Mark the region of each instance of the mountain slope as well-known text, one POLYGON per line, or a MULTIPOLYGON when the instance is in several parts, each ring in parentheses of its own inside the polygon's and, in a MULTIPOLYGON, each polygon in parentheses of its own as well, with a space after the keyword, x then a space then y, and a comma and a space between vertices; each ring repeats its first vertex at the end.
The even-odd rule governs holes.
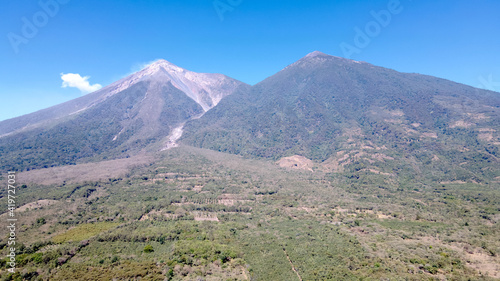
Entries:
MULTIPOLYGON (((215 91, 202 87, 209 78, 188 80, 188 74, 164 67, 146 69, 101 92, 71 103, 60 107, 74 113, 61 115, 0 138, 0 155, 3 167, 21 170, 79 162, 87 163, 16 173, 15 215, 17 229, 16 274, 9 274, 10 228, 0 228, 0 264, 1 280, 201 280, 428 280, 497 280, 500 276, 500 208, 498 159, 498 94, 423 75, 401 73, 363 63, 332 57, 315 52, 252 88, 241 83, 215 107, 205 113, 204 107, 217 100, 217 82, 209 82, 215 91), (183 129, 187 132, 184 141, 213 149, 196 148, 186 145, 160 152, 173 139, 175 143, 183 129), (219 150, 255 158, 251 159, 212 150, 219 150), (90 162, 129 155, 124 159, 90 162)), ((0 189, 0 198, 12 197, 9 188, 0 189)), ((12 212, 6 207, 0 214, 4 221, 12 212)), ((7 173, 0 173, 0 179, 7 182, 7 173)))
POLYGON ((151 144, 162 142, 177 127, 193 117, 198 117, 214 106, 225 96, 229 95, 239 87, 246 87, 243 83, 220 74, 201 74, 185 70, 161 59, 146 68, 101 90, 78 99, 41 111, 25 116, 1 122, 0 127, 4 134, 0 139, 0 156, 4 159, 2 169, 28 169, 61 165, 85 161, 127 156, 137 152, 151 144))
POLYGON ((498 175, 498 168, 491 169, 492 162, 497 163, 500 124, 500 98, 498 93, 478 89, 442 79, 423 75, 402 73, 369 64, 331 56, 318 52, 314 52, 246 91, 240 91, 225 99, 215 108, 199 119, 188 123, 181 141, 187 144, 235 154, 279 159, 284 156, 301 155, 320 163, 323 170, 340 171, 349 165, 355 172, 365 170, 377 173, 395 174, 405 170, 410 174, 421 174, 425 170, 433 171, 438 168, 437 178, 477 180, 486 175, 488 179, 498 175), (461 163, 467 168, 456 168, 461 163))
POLYGON ((47 124, 53 123, 57 123, 59 119, 74 114, 92 107, 144 80, 155 80, 165 82, 170 82, 178 89, 182 91, 196 102, 206 111, 216 105, 224 97, 231 94, 235 88, 245 84, 221 74, 196 73, 179 67, 165 60, 158 60, 142 70, 109 85, 97 91, 84 96, 52 107, 19 117, 14 118, 0 122, 0 136, 2 136, 23 130, 27 130, 38 127, 42 127, 47 124))

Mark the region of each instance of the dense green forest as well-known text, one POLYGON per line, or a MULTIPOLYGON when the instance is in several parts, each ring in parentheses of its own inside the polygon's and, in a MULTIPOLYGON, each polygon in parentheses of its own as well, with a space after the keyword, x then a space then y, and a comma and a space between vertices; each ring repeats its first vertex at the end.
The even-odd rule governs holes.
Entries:
POLYGON ((321 54, 311 57, 305 57, 245 91, 239 91, 223 99, 218 106, 208 112, 201 118, 188 122, 181 140, 185 144, 238 155, 276 160, 298 154, 321 164, 340 160, 339 153, 358 154, 358 169, 370 169, 415 178, 422 181, 430 176, 437 181, 488 181, 500 176, 499 157, 500 96, 496 93, 478 89, 446 80, 424 75, 403 73, 369 64, 321 54), (392 161, 378 161, 381 156, 392 161))

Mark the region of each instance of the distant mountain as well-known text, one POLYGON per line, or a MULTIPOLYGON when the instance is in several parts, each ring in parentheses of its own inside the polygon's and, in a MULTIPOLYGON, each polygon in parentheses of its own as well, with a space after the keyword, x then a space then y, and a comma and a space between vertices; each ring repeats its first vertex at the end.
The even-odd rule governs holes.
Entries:
POLYGON ((184 129, 183 143, 199 147, 236 154, 278 159, 289 156, 298 155, 314 161, 319 169, 336 172, 349 171, 355 178, 361 171, 388 176, 405 172, 409 177, 430 176, 438 180, 448 180, 479 181, 500 176, 498 167, 500 118, 500 94, 425 75, 403 73, 365 63, 327 55, 320 52, 313 52, 251 88, 241 90, 221 101, 219 105, 199 119, 188 122, 184 129))
POLYGON ((241 82, 221 74, 213 74, 197 73, 186 70, 164 60, 153 63, 144 69, 95 92, 74 100, 53 107, 20 117, 0 122, 0 156, 2 160, 2 168, 27 169, 72 164, 84 160, 123 157, 139 151, 149 145, 161 142, 168 142, 167 136, 173 133, 173 129, 181 125, 191 118, 198 117, 219 103, 222 98, 231 94, 239 88, 249 87, 241 82))

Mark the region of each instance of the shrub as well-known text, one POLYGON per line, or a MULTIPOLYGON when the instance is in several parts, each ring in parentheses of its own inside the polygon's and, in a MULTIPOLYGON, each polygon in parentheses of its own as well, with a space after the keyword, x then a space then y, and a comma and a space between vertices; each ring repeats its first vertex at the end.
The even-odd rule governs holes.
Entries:
POLYGON ((152 246, 151 245, 147 245, 145 246, 143 251, 146 253, 150 253, 155 251, 154 250, 152 246))

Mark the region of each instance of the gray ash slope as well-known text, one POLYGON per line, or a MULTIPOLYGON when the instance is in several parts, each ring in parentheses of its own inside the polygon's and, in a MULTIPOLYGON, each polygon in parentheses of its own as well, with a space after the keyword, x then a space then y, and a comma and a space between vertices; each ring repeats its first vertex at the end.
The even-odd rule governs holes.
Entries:
POLYGON ((176 66, 164 60, 160 60, 137 72, 100 90, 77 99, 53 107, 20 117, 0 122, 0 156, 2 160, 2 169, 13 169, 22 170, 55 166, 105 159, 124 157, 134 154, 153 144, 161 144, 174 128, 196 116, 200 116, 213 107, 224 97, 231 94, 241 87, 245 89, 248 85, 221 74, 195 73, 176 66))

